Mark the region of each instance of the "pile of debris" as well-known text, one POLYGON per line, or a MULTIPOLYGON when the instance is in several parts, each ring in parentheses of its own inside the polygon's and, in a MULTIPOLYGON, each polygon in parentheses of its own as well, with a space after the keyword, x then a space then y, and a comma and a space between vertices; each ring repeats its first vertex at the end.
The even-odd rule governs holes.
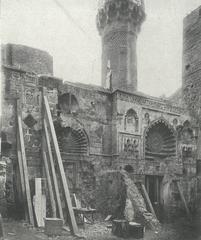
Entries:
POLYGON ((160 224, 156 217, 153 213, 147 211, 146 205, 143 196, 137 186, 134 182, 128 175, 125 171, 106 171, 100 176, 99 181, 97 188, 96 206, 98 210, 103 216, 112 215, 112 219, 124 219, 128 221, 134 221, 139 223, 148 228, 156 231, 160 226, 160 224))

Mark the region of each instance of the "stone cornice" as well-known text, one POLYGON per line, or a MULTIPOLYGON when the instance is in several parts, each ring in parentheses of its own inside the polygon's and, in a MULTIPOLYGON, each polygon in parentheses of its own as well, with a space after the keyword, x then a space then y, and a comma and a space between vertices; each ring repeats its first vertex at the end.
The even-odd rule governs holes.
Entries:
POLYGON ((172 114, 180 115, 184 115, 186 114, 186 110, 185 109, 174 105, 167 101, 164 101, 160 99, 148 97, 138 94, 134 94, 125 92, 118 90, 112 93, 115 94, 117 99, 119 99, 123 101, 131 102, 139 104, 144 108, 148 108, 156 111, 160 111, 172 114))

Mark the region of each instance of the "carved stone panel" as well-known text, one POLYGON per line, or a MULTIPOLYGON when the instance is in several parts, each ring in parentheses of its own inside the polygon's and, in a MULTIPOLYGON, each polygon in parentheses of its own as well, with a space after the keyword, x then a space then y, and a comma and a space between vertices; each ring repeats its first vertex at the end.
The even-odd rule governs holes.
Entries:
POLYGON ((120 133, 119 136, 119 152, 125 154, 126 154, 134 158, 138 159, 140 154, 140 136, 130 134, 120 133))

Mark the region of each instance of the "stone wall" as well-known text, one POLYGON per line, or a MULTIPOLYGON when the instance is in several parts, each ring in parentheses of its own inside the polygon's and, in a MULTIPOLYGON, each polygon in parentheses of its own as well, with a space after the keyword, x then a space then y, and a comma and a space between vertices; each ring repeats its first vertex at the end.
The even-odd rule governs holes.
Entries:
POLYGON ((111 145, 112 141, 111 134, 111 119, 112 115, 111 108, 111 98, 107 91, 99 91, 95 89, 89 89, 66 83, 59 89, 60 95, 68 93, 72 94, 77 100, 78 108, 73 112, 69 115, 66 111, 62 111, 60 117, 65 124, 65 121, 67 125, 71 125, 74 123, 68 123, 68 119, 69 117, 73 119, 72 121, 77 122, 77 126, 78 125, 85 130, 87 135, 89 139, 89 154, 111 154, 111 145))
MULTIPOLYGON (((193 178, 192 180, 192 172, 196 172, 196 162, 192 159, 188 158, 184 160, 185 168, 185 174, 188 177, 184 180, 190 179, 186 182, 186 186, 191 183, 197 181, 197 213, 199 213, 200 205, 200 185, 199 168, 199 164, 201 157, 201 150, 200 152, 201 141, 200 126, 201 128, 200 115, 200 101, 201 83, 200 79, 201 75, 201 62, 200 58, 201 50, 201 44, 200 40, 201 34, 201 7, 199 7, 193 11, 185 17, 183 25, 183 87, 182 85, 183 92, 183 98, 191 116, 194 121, 195 125, 197 128, 197 150, 196 154, 197 162, 197 173, 198 175, 196 180, 193 178)), ((195 194, 189 185, 190 190, 189 195, 195 194)))
POLYGON ((66 128, 70 127, 76 131, 81 129, 86 133, 87 145, 87 150, 85 154, 72 154, 62 152, 62 156, 65 170, 71 192, 76 192, 82 201, 83 205, 88 206, 94 206, 94 193, 96 182, 96 178, 98 174, 102 169, 109 168, 111 164, 111 159, 110 155, 111 151, 111 133, 110 129, 111 121, 111 108, 110 97, 107 91, 99 90, 90 90, 83 87, 74 86, 66 84, 61 86, 62 82, 61 80, 53 77, 44 75, 40 77, 33 73, 9 66, 3 66, 3 76, 5 80, 3 83, 3 104, 2 131, 5 136, 4 138, 6 141, 3 146, 3 155, 10 159, 13 171, 9 179, 9 186, 15 194, 15 199, 13 199, 14 208, 23 204, 20 200, 20 193, 21 195, 19 172, 17 160, 16 143, 16 134, 17 128, 16 124, 17 110, 17 98, 20 107, 25 143, 25 148, 27 160, 29 176, 32 194, 34 194, 34 178, 39 177, 43 177, 43 163, 41 153, 42 121, 42 86, 48 99, 53 118, 55 124, 62 122, 62 127, 66 128), (59 97, 66 93, 69 93, 77 98, 78 107, 74 111, 68 112, 59 108, 59 97), (5 145, 6 143, 10 147, 6 150, 5 145))
POLYGON ((201 18, 200 7, 195 10, 185 17, 184 21, 183 32, 183 87, 182 85, 183 91, 183 97, 188 108, 192 116, 197 116, 199 112, 197 111, 200 107, 200 103, 199 99, 201 84, 200 86, 201 66, 201 62, 200 58, 201 50, 200 46, 201 46, 200 40, 201 34, 201 24, 200 26, 201 18))
POLYGON ((53 73, 53 58, 47 52, 37 49, 25 46, 23 45, 7 44, 2 46, 2 62, 3 64, 19 68, 29 72, 33 72, 39 74, 48 74, 52 75, 53 73))

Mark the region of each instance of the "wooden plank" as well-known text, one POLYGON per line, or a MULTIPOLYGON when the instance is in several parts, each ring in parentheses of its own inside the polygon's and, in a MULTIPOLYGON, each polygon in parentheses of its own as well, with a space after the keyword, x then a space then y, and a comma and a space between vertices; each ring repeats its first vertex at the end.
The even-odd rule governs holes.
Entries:
POLYGON ((153 215, 154 217, 155 215, 155 219, 156 217, 157 219, 156 214, 153 207, 148 194, 144 185, 145 184, 143 184, 140 182, 139 182, 141 185, 142 192, 145 199, 146 203, 148 206, 150 210, 153 215))
POLYGON ((183 192, 180 185, 179 181, 176 181, 177 186, 179 191, 180 196, 185 208, 187 216, 190 218, 191 218, 190 212, 185 199, 183 192))
POLYGON ((18 112, 18 118, 17 116, 18 122, 18 129, 19 133, 20 145, 22 156, 22 162, 24 175, 25 185, 26 194, 28 209, 29 219, 30 225, 31 223, 34 227, 34 223, 33 210, 31 197, 30 188, 28 175, 28 171, 26 157, 25 150, 24 139, 22 125, 22 121, 21 117, 18 112))
POLYGON ((0 239, 4 240, 5 235, 4 232, 3 221, 3 219, 0 213, 0 239))
POLYGON ((66 178, 62 161, 59 148, 55 131, 52 119, 51 113, 49 108, 49 104, 46 96, 44 96, 44 101, 45 109, 47 117, 51 135, 56 156, 59 172, 63 189, 64 195, 64 199, 68 212, 70 224, 70 227, 71 233, 75 235, 78 234, 78 229, 77 224, 75 218, 71 200, 67 182, 66 178))
POLYGON ((75 204, 76 209, 77 208, 81 208, 81 205, 78 201, 75 193, 74 192, 73 196, 75 204))
POLYGON ((145 180, 146 182, 146 186, 145 184, 146 187, 145 188, 147 192, 148 196, 149 194, 149 186, 150 188, 149 182, 149 178, 147 176, 145 180))
POLYGON ((50 201, 52 213, 53 218, 56 218, 57 217, 56 212, 56 203, 54 198, 54 194, 52 186, 50 174, 48 164, 46 153, 47 152, 43 151, 43 158, 45 169, 45 171, 48 187, 50 199, 50 201))
POLYGON ((104 220, 105 222, 106 220, 106 222, 111 220, 112 216, 113 215, 108 215, 104 220))
POLYGON ((17 150, 18 162, 20 178, 21 187, 22 197, 22 201, 24 208, 25 216, 25 220, 28 221, 28 215, 27 208, 26 195, 24 175, 23 169, 22 158, 22 154, 20 149, 20 145, 19 134, 17 131, 17 150))
POLYGON ((23 169, 22 160, 20 148, 19 143, 20 145, 19 140, 19 135, 17 132, 17 149, 18 163, 20 176, 21 186, 22 196, 22 200, 25 204, 26 201, 25 200, 25 187, 24 176, 23 169))
POLYGON ((158 203, 160 203, 160 196, 159 185, 160 187, 159 183, 159 179, 160 178, 156 177, 156 198, 158 203))
POLYGON ((46 217, 46 197, 42 192, 42 183, 41 178, 35 178, 35 191, 34 202, 34 206, 35 214, 38 228, 39 227, 44 227, 45 225, 44 220, 46 217))
MULTIPOLYGON (((81 209, 81 203, 77 198, 75 193, 74 192, 73 197, 75 203, 75 207, 78 209, 81 209)), ((83 224, 88 221, 87 220, 83 215, 84 214, 79 214, 81 218, 82 220, 83 218, 83 224)))
POLYGON ((62 205, 60 196, 58 184, 55 168, 52 152, 51 147, 48 131, 46 120, 44 119, 43 123, 44 125, 45 136, 47 147, 49 158, 50 167, 53 180, 53 185, 56 197, 57 206, 58 206, 59 217, 64 220, 62 205))

